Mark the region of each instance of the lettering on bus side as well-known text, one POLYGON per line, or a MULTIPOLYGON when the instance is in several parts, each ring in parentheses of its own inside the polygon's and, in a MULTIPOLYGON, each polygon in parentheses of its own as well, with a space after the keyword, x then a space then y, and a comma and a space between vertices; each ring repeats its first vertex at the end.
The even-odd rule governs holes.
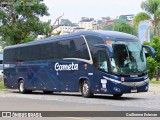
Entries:
POLYGON ((62 64, 62 65, 58 63, 55 63, 55 70, 58 71, 67 71, 74 70, 78 70, 78 64, 74 64, 72 61, 72 64, 62 64))

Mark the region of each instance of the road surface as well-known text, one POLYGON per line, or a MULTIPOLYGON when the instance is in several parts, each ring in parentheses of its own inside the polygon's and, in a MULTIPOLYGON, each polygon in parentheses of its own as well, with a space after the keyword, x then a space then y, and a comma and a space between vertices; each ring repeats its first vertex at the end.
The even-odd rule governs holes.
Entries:
MULTIPOLYGON (((16 90, 1 90, 0 93, 0 111, 160 111, 160 86, 155 86, 151 85, 150 87, 150 91, 146 93, 140 93, 126 94, 124 95, 120 98, 114 98, 113 96, 105 95, 96 95, 92 98, 84 98, 79 94, 81 93, 55 93, 47 95, 48 94, 44 94, 41 92, 34 92, 31 94, 21 94, 16 90)), ((66 120, 69 119, 80 120, 89 120, 92 118, 85 118, 65 117, 66 120)), ((1 118, 3 119, 10 120, 9 118, 1 118)), ((63 118, 58 118, 61 119, 65 119, 63 118)), ((99 118, 95 118, 93 119, 97 119, 99 118)), ((103 119, 105 118, 100 118, 103 119)))

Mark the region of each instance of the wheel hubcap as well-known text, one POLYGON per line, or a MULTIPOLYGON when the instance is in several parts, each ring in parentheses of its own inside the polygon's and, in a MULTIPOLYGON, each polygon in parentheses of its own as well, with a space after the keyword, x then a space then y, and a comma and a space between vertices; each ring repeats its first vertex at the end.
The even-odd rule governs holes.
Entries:
POLYGON ((24 83, 22 81, 20 84, 20 91, 23 92, 24 90, 24 83))
POLYGON ((83 88, 83 92, 84 94, 88 94, 89 88, 88 84, 86 83, 84 83, 83 88))

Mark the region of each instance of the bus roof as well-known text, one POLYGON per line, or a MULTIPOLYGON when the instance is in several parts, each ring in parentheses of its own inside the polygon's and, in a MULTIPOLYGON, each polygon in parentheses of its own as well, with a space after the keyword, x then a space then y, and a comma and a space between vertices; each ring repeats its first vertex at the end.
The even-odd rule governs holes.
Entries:
POLYGON ((20 44, 9 46, 5 47, 5 49, 14 48, 27 46, 39 44, 47 43, 55 41, 66 40, 64 39, 72 38, 78 36, 85 35, 83 36, 88 35, 97 36, 102 38, 103 39, 107 39, 105 38, 112 40, 125 40, 134 41, 136 40, 137 42, 138 38, 132 35, 125 33, 115 31, 111 31, 97 30, 87 30, 89 31, 84 31, 68 34, 66 35, 54 36, 47 38, 42 39, 33 41, 31 42, 20 44))

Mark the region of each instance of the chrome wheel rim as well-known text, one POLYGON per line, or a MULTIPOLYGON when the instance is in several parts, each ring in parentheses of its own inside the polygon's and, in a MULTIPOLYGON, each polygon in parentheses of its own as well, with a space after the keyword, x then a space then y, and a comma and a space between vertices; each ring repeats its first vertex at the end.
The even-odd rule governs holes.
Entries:
POLYGON ((88 84, 85 82, 83 85, 83 92, 84 94, 88 94, 89 88, 88 84))
POLYGON ((22 82, 20 82, 20 91, 23 92, 24 90, 24 83, 22 82))

